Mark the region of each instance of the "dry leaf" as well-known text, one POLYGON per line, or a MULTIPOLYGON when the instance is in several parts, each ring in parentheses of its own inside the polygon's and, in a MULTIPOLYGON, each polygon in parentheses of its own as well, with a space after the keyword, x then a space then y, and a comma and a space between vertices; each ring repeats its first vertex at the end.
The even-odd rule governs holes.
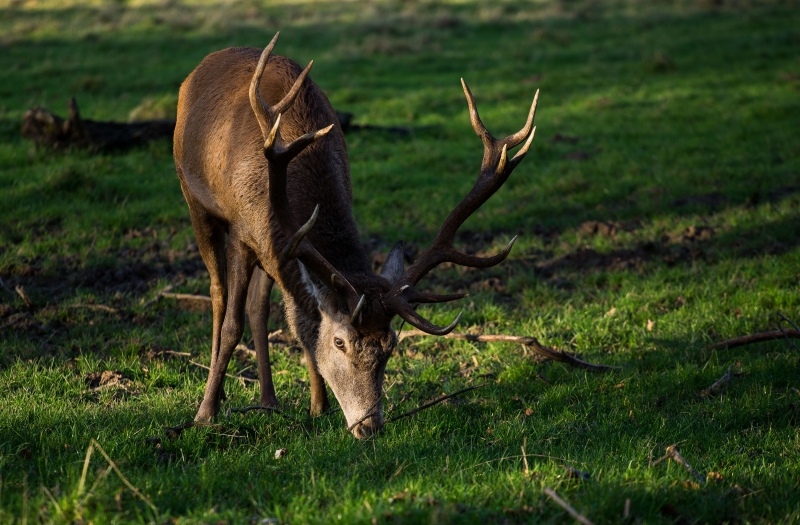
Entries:
POLYGON ((276 460, 279 459, 285 455, 286 455, 287 451, 285 448, 280 448, 275 451, 275 453, 274 457, 276 460))
POLYGON ((605 315, 608 317, 614 316, 616 314, 617 310, 615 307, 613 307, 608 311, 607 311, 605 315))
POLYGON ((647 321, 647 328, 646 326, 647 331, 652 331, 655 325, 655 322, 649 319, 647 321))

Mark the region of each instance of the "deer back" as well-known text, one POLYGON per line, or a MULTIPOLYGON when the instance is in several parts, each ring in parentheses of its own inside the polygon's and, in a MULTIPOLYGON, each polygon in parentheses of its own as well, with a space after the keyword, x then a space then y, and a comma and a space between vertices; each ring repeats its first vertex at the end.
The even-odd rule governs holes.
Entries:
MULTIPOLYGON (((252 241, 251 245, 268 273, 278 273, 274 260, 281 232, 271 226, 269 203, 268 164, 263 152, 263 137, 249 100, 248 89, 262 50, 251 48, 229 48, 207 56, 181 86, 174 146, 176 163, 185 189, 209 212, 228 226, 233 224, 252 241)), ((324 140, 310 145, 289 164, 287 172, 287 194, 298 221, 303 221, 311 215, 316 205, 320 205, 319 218, 307 237, 324 257, 348 273, 369 271, 352 214, 352 193, 346 145, 334 111, 325 95, 310 78, 306 78, 294 103, 282 117, 281 133, 290 142, 310 130, 337 123, 324 140)), ((293 60, 274 55, 266 65, 259 91, 266 103, 276 103, 284 97, 302 70, 293 60)), ((272 275, 281 281, 281 275, 272 275)))

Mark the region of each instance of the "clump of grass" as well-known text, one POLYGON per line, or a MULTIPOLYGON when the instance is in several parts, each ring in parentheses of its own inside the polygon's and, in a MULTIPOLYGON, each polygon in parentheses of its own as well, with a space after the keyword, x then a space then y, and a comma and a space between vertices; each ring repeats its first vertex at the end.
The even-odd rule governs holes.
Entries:
POLYGON ((156 97, 145 97, 142 102, 129 112, 128 118, 129 122, 160 119, 175 119, 177 114, 177 95, 171 93, 156 97))

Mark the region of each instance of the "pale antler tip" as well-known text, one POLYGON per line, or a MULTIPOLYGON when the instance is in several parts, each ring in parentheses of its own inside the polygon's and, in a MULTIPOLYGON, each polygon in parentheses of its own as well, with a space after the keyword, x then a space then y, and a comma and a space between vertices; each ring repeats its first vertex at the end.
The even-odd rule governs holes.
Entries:
POLYGON ((360 315, 363 308, 365 304, 365 296, 363 293, 360 298, 356 307, 355 308, 351 317, 351 324, 357 323, 359 315, 360 315))
POLYGON ((497 175, 501 174, 505 170, 507 159, 507 145, 504 143, 501 153, 500 159, 497 167, 495 171, 497 175))

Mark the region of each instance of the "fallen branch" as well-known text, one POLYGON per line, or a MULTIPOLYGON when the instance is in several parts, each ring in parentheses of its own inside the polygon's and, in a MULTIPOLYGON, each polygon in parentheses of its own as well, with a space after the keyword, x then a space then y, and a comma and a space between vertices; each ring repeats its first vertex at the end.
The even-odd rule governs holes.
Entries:
POLYGON ((555 491, 549 488, 544 488, 544 492, 549 497, 556 503, 560 506, 568 513, 579 522, 585 525, 594 525, 591 521, 577 511, 563 499, 557 495, 555 491))
POLYGON ((777 330, 766 332, 747 335, 734 338, 712 344, 706 349, 710 350, 728 349, 751 344, 785 338, 800 338, 800 331, 793 329, 787 330, 777 330))
POLYGON ((386 422, 389 423, 394 422, 406 417, 409 417, 421 411, 431 407, 444 401, 469 391, 486 386, 486 382, 482 384, 477 385, 460 390, 451 394, 446 395, 424 404, 421 406, 403 414, 391 418, 386 422))
POLYGON ((665 460, 671 459, 682 465, 691 474, 697 479, 700 484, 705 484, 705 480, 699 473, 678 451, 677 444, 674 444, 667 447, 665 456, 664 456, 653 463, 652 467, 657 465, 665 460))
MULTIPOLYGON (((172 140, 176 124, 174 119, 147 120, 129 123, 109 121, 98 121, 83 119, 80 115, 76 100, 73 96, 67 103, 68 115, 66 119, 59 116, 42 107, 37 106, 27 111, 23 119, 21 135, 38 145, 57 150, 78 149, 87 149, 92 152, 111 151, 122 151, 145 144, 152 141, 165 139, 172 140)), ((411 128, 352 124, 353 114, 336 111, 336 115, 343 132, 381 130, 404 136, 413 132, 411 128)))
POLYGON ((116 313, 119 311, 116 309, 105 305, 97 304, 75 304, 73 305, 67 305, 67 308, 82 308, 94 310, 98 310, 105 311, 111 313, 116 313))
POLYGON ((21 135, 39 145, 60 151, 73 148, 87 149, 93 152, 124 150, 155 140, 172 138, 176 124, 174 120, 153 120, 130 123, 86 120, 81 118, 77 104, 74 98, 68 100, 68 117, 64 119, 39 106, 27 111, 23 119, 21 135))
POLYGON ((171 290, 174 286, 173 284, 169 284, 157 292, 153 298, 146 302, 143 302, 143 307, 146 308, 160 300, 163 295, 171 290))
POLYGON ((188 300, 193 301, 206 302, 211 303, 212 299, 208 296, 198 295, 194 294, 178 293, 162 293, 161 296, 165 298, 170 298, 178 300, 188 300))
MULTIPOLYGON (((244 382, 257 383, 258 380, 253 379, 242 376, 225 373, 226 377, 229 377, 235 379, 240 380, 244 382)), ((211 371, 210 367, 204 365, 189 359, 189 363, 193 365, 211 371)))
MULTIPOLYGON (((498 334, 488 335, 481 335, 453 332, 442 337, 449 339, 453 339, 484 343, 489 342, 508 342, 521 344, 529 348, 535 353, 545 358, 593 371, 604 372, 620 368, 618 367, 589 363, 577 358, 572 355, 562 351, 558 351, 543 345, 535 338, 530 336, 519 336, 498 334)), ((398 339, 398 343, 408 337, 429 336, 429 334, 420 330, 409 330, 401 333, 398 339)))

